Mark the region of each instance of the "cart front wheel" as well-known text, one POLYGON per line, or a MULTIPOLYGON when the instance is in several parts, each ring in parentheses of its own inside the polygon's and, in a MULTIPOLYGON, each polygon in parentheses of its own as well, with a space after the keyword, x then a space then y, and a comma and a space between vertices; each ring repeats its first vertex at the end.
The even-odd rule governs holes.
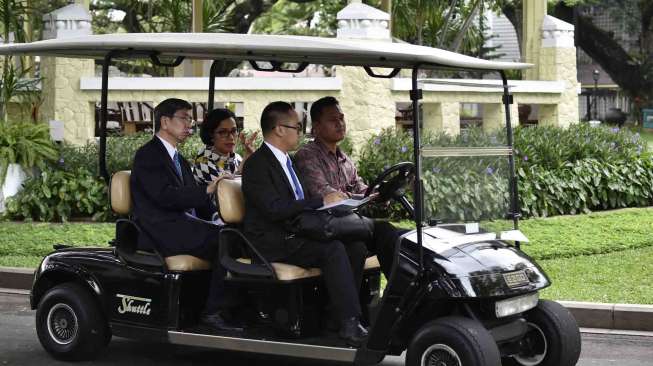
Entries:
POLYGON ((406 357, 406 366, 471 366, 475 365, 500 366, 500 356, 498 348, 490 333, 479 323, 470 319, 462 317, 445 317, 425 324, 416 334, 409 345, 406 357))
POLYGON ((54 287, 45 294, 39 303, 36 314, 36 329, 39 340, 42 345, 53 357, 63 360, 87 360, 95 358, 107 344, 111 336, 106 322, 96 301, 88 290, 75 283, 65 283, 54 287))
POLYGON ((528 366, 572 366, 576 364, 579 358, 581 349, 581 339, 577 323, 569 311, 557 302, 546 300, 540 300, 538 306, 524 314, 529 329, 520 343, 520 353, 504 360, 504 365, 528 366))

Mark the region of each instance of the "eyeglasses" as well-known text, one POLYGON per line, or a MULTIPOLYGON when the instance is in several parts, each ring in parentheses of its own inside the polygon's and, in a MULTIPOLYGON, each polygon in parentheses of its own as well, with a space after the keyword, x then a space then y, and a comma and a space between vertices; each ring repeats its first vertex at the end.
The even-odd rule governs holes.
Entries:
POLYGON ((303 132, 303 127, 302 123, 298 123, 297 126, 295 126, 284 124, 280 124, 277 126, 282 126, 288 128, 290 128, 296 130, 298 134, 304 133, 303 132))
POLYGON ((239 132, 237 128, 234 128, 230 129, 217 129, 215 130, 215 134, 222 138, 226 138, 230 136, 237 136, 239 132))
POLYGON ((195 126, 196 122, 196 121, 193 120, 192 117, 188 116, 181 116, 173 115, 172 118, 173 119, 175 118, 184 122, 184 124, 189 126, 191 127, 195 126))

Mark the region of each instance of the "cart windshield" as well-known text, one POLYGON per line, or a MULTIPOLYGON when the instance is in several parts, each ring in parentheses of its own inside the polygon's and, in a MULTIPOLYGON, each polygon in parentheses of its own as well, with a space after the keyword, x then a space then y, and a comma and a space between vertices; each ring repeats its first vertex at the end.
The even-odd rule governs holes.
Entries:
POLYGON ((422 157, 421 176, 424 183, 424 212, 426 220, 435 220, 446 223, 466 223, 481 222, 481 227, 496 231, 513 229, 513 221, 506 218, 511 211, 509 155, 511 150, 507 144, 506 128, 501 128, 485 133, 481 127, 462 129, 459 135, 453 136, 442 133, 436 133, 427 129, 428 121, 424 120, 425 129, 422 139, 422 157))

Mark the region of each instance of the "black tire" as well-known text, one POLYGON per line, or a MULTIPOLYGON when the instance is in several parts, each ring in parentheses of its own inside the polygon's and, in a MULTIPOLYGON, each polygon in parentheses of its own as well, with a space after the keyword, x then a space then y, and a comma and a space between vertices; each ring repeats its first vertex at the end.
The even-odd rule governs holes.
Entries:
POLYGON ((428 365, 457 366, 501 366, 500 354, 497 345, 489 332, 478 322, 467 318, 451 316, 432 321, 424 325, 416 334, 411 341, 406 354, 406 366, 424 366, 428 365))
POLYGON ((53 287, 45 294, 39 303, 36 314, 36 329, 39 340, 45 350, 57 359, 73 361, 95 359, 108 343, 111 337, 106 320, 96 300, 87 289, 78 284, 70 282, 53 287))
POLYGON ((504 360, 504 365, 519 366, 575 366, 581 353, 581 336, 576 320, 568 310, 556 302, 548 300, 540 300, 538 306, 523 315, 528 322, 529 330, 525 339, 522 343, 525 348, 520 354, 504 360))

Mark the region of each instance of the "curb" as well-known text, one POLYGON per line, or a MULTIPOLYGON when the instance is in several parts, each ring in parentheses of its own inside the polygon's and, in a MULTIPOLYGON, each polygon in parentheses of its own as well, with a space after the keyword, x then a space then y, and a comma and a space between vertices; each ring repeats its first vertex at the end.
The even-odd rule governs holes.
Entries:
MULTIPOLYGON (((653 305, 623 304, 613 304, 567 301, 557 301, 568 309, 569 309, 578 322, 579 327, 588 328, 614 329, 623 330, 653 332, 653 305)), ((0 288, 20 290, 30 290, 32 285, 35 269, 27 268, 5 267, 0 267, 0 288)))
POLYGON ((0 267, 0 288, 16 289, 29 290, 31 289, 34 276, 35 268, 4 267, 0 267))

